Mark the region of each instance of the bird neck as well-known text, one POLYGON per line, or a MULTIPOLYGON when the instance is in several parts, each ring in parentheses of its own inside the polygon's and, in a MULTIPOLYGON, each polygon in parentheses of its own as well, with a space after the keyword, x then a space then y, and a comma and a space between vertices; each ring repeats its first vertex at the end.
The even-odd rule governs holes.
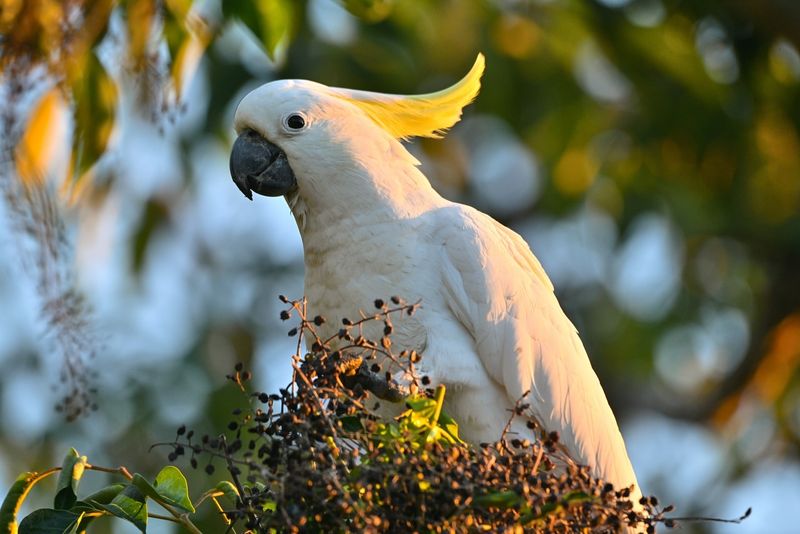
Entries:
POLYGON ((312 244, 315 248, 322 242, 334 242, 348 239, 353 228, 367 228, 414 218, 446 202, 431 186, 427 179, 416 167, 416 160, 406 153, 406 158, 382 158, 362 159, 351 167, 332 169, 330 175, 314 181, 313 191, 298 190, 285 197, 295 218, 305 245, 312 244))

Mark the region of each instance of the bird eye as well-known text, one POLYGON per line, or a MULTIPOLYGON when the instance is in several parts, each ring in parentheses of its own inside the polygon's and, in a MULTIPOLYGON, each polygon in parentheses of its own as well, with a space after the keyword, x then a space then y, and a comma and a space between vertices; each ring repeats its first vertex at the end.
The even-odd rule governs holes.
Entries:
POLYGON ((293 113, 286 118, 285 122, 287 129, 294 131, 298 131, 304 128, 306 124, 306 120, 301 114, 293 113))

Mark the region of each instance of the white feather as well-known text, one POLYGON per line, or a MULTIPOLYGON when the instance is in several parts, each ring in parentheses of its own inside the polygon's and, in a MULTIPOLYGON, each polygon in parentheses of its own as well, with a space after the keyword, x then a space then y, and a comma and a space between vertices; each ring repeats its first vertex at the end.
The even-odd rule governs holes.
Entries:
MULTIPOLYGON (((431 378, 448 386, 446 409, 458 420, 465 439, 474 442, 498 440, 510 409, 524 392, 531 390, 532 413, 548 431, 556 431, 577 460, 590 465, 595 475, 622 487, 637 483, 617 423, 575 329, 561 310, 548 277, 524 241, 516 234, 477 210, 442 199, 416 167, 417 162, 390 133, 383 129, 357 106, 336 96, 323 85, 295 80, 269 83, 246 96, 236 112, 236 129, 254 129, 285 150, 298 181, 298 189, 287 198, 298 221, 305 253, 305 288, 312 314, 330 318, 353 317, 376 298, 397 294, 411 301, 422 298, 423 306, 416 316, 398 325, 397 348, 424 349, 423 369, 431 378), (310 124, 305 132, 290 135, 280 130, 282 116, 301 110, 310 124)), ((521 424, 514 431, 529 432, 521 424)))

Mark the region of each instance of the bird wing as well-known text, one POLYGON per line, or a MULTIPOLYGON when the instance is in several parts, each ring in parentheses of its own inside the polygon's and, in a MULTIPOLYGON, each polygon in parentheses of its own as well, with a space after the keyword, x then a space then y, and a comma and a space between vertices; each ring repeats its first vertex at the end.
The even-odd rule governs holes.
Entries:
POLYGON ((504 386, 512 406, 527 390, 534 417, 549 431, 558 431, 562 442, 576 457, 579 462, 592 466, 596 475, 618 485, 628 485, 636 482, 617 423, 575 328, 563 312, 553 292, 553 287, 542 267, 522 238, 484 214, 465 206, 456 205, 442 210, 435 235, 440 248, 441 282, 451 313, 473 337, 477 353, 490 376, 504 386))

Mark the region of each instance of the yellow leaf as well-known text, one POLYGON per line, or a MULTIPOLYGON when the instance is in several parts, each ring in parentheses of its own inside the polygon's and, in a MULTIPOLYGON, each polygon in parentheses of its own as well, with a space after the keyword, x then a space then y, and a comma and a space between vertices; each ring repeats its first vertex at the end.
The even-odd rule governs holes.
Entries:
POLYGON ((22 0, 3 0, 0 4, 3 7, 0 10, 0 26, 4 33, 10 30, 12 23, 14 23, 17 16, 20 12, 23 6, 22 0))
POLYGON ((212 35, 209 29, 200 21, 194 21, 190 16, 190 20, 188 24, 190 31, 186 39, 182 42, 177 55, 173 60, 172 73, 172 79, 175 90, 175 95, 179 102, 182 98, 183 87, 192 79, 211 39, 212 35))
POLYGON ((27 186, 41 186, 44 182, 58 146, 59 126, 63 126, 63 121, 66 107, 63 99, 58 89, 54 88, 44 95, 39 101, 32 113, 26 129, 21 140, 17 146, 15 155, 17 172, 22 182, 27 186))
POLYGON ((129 37, 129 47, 130 55, 136 68, 141 68, 144 66, 153 24, 156 16, 157 8, 156 4, 154 0, 132 0, 128 3, 127 12, 127 18, 129 37))
POLYGON ((95 165, 105 152, 114 127, 117 97, 117 87, 95 54, 89 54, 84 62, 82 76, 75 79, 72 86, 74 126, 71 157, 62 188, 62 199, 66 199, 70 205, 80 200, 92 184, 95 165))

